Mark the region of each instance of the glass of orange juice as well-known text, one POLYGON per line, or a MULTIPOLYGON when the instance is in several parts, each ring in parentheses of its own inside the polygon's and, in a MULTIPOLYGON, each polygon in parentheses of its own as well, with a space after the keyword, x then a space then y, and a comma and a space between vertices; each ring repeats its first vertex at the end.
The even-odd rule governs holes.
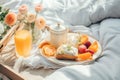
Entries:
POLYGON ((32 35, 30 31, 24 30, 20 30, 16 32, 14 36, 15 46, 16 52, 18 57, 22 56, 23 57, 27 57, 31 54, 30 53, 32 46, 32 35))

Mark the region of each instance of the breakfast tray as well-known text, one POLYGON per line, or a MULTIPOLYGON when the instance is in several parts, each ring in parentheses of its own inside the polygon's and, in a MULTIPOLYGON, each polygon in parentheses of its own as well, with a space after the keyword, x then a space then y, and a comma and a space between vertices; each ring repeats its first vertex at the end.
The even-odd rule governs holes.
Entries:
MULTIPOLYGON (((20 23, 22 24, 16 25, 15 25, 10 29, 8 31, 5 35, 0 41, 0 55, 2 55, 2 50, 4 53, 3 49, 7 46, 7 44, 10 40, 16 31, 19 30, 23 29, 24 25, 25 24, 20 23)), ((20 80, 25 80, 23 77, 16 72, 9 66, 5 64, 2 63, 4 62, 0 62, 0 73, 8 77, 9 78, 11 79, 9 80, 17 80, 15 79, 20 80)))
POLYGON ((20 74, 14 71, 12 70, 14 69, 12 69, 6 65, 2 64, 0 64, 0 73, 1 73, 9 78, 11 79, 9 80, 25 80, 20 74))

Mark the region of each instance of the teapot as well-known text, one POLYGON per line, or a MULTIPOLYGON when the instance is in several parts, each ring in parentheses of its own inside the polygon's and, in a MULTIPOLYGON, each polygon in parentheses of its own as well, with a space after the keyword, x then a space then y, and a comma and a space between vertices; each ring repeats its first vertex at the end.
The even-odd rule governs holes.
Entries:
POLYGON ((64 26, 58 23, 56 24, 51 26, 50 29, 50 41, 52 44, 53 45, 57 48, 61 45, 66 43, 67 39, 67 34, 68 30, 67 27, 64 26))

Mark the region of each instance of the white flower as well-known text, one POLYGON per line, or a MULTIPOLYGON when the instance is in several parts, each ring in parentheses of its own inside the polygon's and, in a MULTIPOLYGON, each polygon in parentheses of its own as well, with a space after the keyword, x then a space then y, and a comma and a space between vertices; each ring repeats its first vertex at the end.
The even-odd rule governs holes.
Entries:
POLYGON ((37 18, 35 22, 35 26, 39 29, 43 29, 44 28, 46 24, 46 20, 42 17, 38 17, 40 18, 37 18))
POLYGON ((34 22, 36 17, 35 14, 29 13, 27 16, 27 21, 30 23, 34 22))
POLYGON ((21 5, 19 8, 19 12, 23 14, 26 14, 28 11, 28 6, 25 4, 21 5))
POLYGON ((35 9, 36 12, 40 12, 43 8, 43 6, 39 4, 36 4, 35 9))
POLYGON ((25 19, 25 15, 24 15, 20 13, 17 14, 17 19, 20 20, 21 20, 25 19))

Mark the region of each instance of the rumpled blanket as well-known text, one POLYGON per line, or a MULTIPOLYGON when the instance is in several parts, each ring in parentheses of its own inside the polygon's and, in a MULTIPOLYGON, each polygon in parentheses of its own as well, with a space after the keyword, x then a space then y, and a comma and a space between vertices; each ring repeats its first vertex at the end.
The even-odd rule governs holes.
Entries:
MULTIPOLYGON (((103 20, 103 19, 111 17, 118 18, 120 17, 120 5, 119 7, 120 0, 38 0, 32 0, 34 1, 26 0, 27 1, 21 0, 15 0, 7 1, 9 0, 5 0, 0 2, 2 3, 0 4, 4 4, 5 7, 9 7, 14 10, 13 11, 17 12, 19 5, 24 4, 28 4, 31 8, 33 3, 39 3, 43 4, 44 8, 43 12, 40 14, 43 16, 48 20, 47 23, 48 24, 50 25, 56 23, 56 22, 60 22, 64 24, 68 24, 72 27, 82 25, 87 26, 91 25, 90 27, 92 31, 92 35, 98 39, 102 46, 103 50, 103 55, 92 64, 88 65, 76 65, 64 67, 58 70, 57 70, 45 78, 45 80, 62 80, 60 79, 67 80, 120 80, 119 73, 120 75, 120 67, 119 69, 120 63, 120 54, 119 56, 120 50, 119 51, 120 42, 119 44, 120 37, 119 33, 120 29, 120 19, 109 19, 103 20), (94 24, 96 22, 100 22, 96 24, 94 24)), ((32 79, 32 76, 36 77, 36 73, 32 75, 31 76, 29 79, 32 79)), ((29 70, 28 73, 30 72, 29 70)))
POLYGON ((62 80, 60 79, 67 80, 120 80, 119 73, 120 75, 120 67, 119 69, 120 63, 120 49, 119 51, 120 42, 119 44, 120 38, 120 19, 108 19, 103 21, 99 24, 95 24, 91 26, 91 28, 93 32, 94 35, 96 35, 96 37, 99 41, 101 44, 103 49, 103 53, 102 53, 103 55, 92 64, 88 65, 75 65, 67 67, 64 67, 56 71, 45 79, 48 80, 62 80))

